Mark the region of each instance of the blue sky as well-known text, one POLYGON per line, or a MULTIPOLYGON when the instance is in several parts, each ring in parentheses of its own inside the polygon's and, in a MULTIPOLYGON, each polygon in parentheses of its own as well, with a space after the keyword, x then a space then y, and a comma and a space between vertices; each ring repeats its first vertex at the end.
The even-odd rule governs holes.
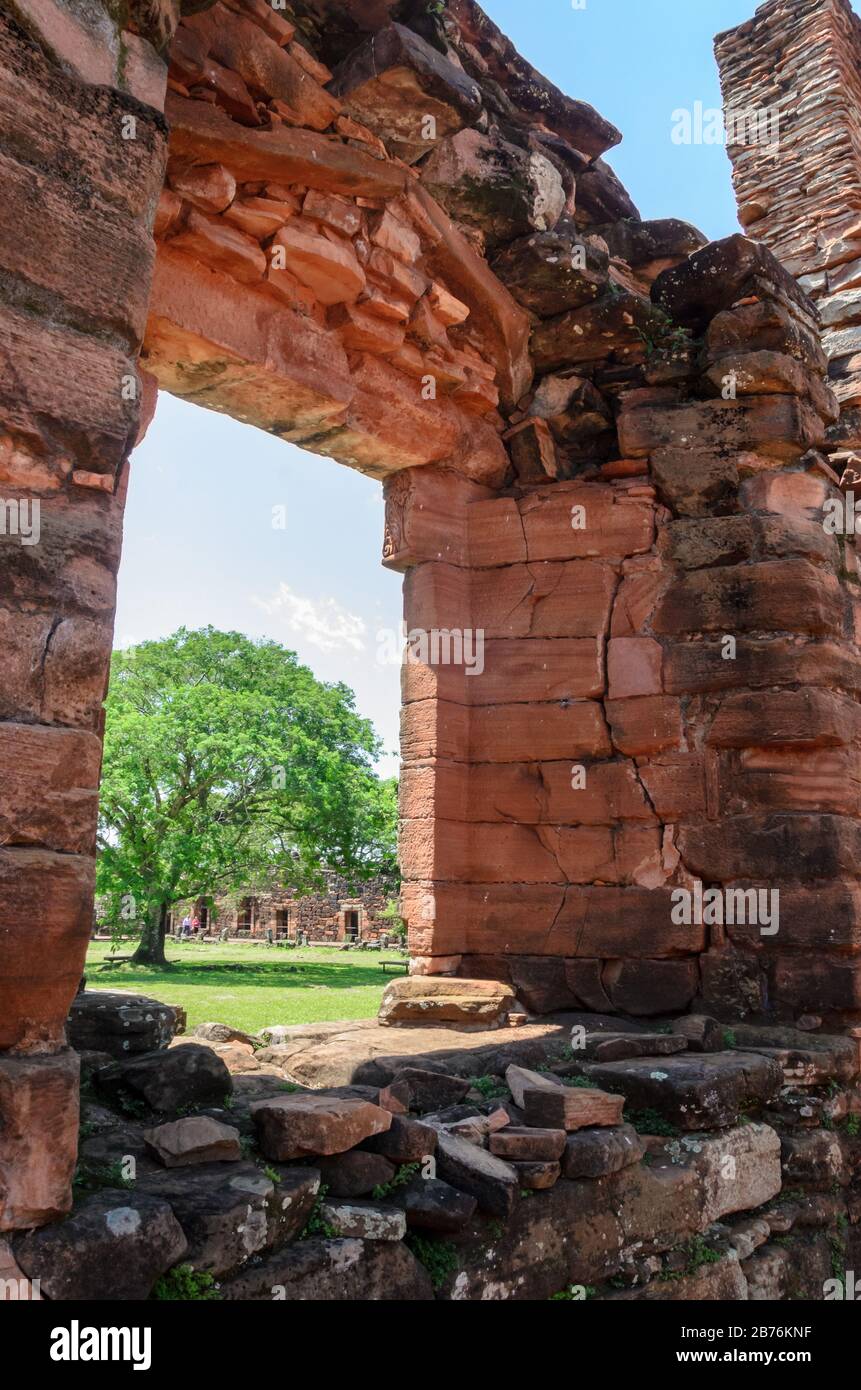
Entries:
MULTIPOLYGON (((360 712, 372 719, 389 752, 379 768, 386 775, 397 771, 399 671, 379 660, 379 634, 401 622, 401 578, 380 567, 383 514, 381 485, 329 460, 311 456, 260 431, 162 394, 153 425, 133 457, 115 635, 119 645, 165 635, 180 626, 212 625, 276 639, 293 648, 321 679, 346 681, 355 691, 360 712), (284 529, 273 529, 273 508, 284 507, 284 529)), ((623 143, 607 156, 646 218, 676 216, 694 222, 712 239, 737 231, 728 160, 721 146, 675 145, 670 138, 672 111, 702 102, 705 108, 721 105, 711 37, 751 16, 756 0, 587 0, 583 9, 566 0, 483 0, 485 9, 530 61, 569 94, 591 103, 624 133, 623 143)))

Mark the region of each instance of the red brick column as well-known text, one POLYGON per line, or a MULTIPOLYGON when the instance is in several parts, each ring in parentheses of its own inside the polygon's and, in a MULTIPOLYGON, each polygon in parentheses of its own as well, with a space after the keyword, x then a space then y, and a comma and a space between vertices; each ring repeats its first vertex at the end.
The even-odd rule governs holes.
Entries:
MULTIPOLYGON (((150 225, 163 173, 167 129, 159 112, 110 84, 112 54, 49 2, 29 33, 0 15, 0 157, 4 190, 0 215, 0 634, 3 656, 0 683, 0 1067, 0 1230, 37 1224, 68 1207, 77 1136, 77 1056, 65 1050, 64 1021, 81 975, 91 925, 96 816, 104 696, 111 648, 127 457, 137 429, 139 389, 135 363, 145 320, 153 257, 150 225)), ((148 95, 161 63, 143 38, 128 34, 127 61, 148 95)))

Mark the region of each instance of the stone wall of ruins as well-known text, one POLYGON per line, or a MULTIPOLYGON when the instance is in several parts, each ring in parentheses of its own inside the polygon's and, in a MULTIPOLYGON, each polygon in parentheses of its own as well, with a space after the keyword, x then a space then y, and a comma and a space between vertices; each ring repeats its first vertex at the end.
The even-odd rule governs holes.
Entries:
POLYGON ((150 229, 163 177, 168 137, 164 117, 150 102, 150 72, 165 69, 153 46, 170 36, 150 30, 122 36, 106 17, 94 33, 81 26, 68 8, 47 0, 17 2, 0 14, 0 159, 5 189, 0 216, 0 492, 7 504, 0 546, 0 627, 3 655, 0 689, 0 744, 3 778, 0 819, 0 1228, 37 1225, 69 1206, 78 1114, 78 1057, 65 1048, 64 1022, 80 976, 91 925, 97 800, 104 696, 112 638, 127 459, 137 429, 136 362, 145 323, 154 252, 150 229))
MULTIPOLYGON (((727 736, 717 715, 752 686, 799 682, 800 647, 848 637, 838 551, 808 531, 828 482, 814 453, 837 410, 824 388, 813 311, 788 280, 736 243, 722 262, 692 262, 693 272, 726 282, 701 305, 696 287, 677 297, 665 276, 704 240, 684 223, 643 223, 601 156, 619 137, 597 114, 547 88, 541 113, 521 104, 529 84, 495 85, 512 51, 473 4, 454 4, 441 19, 392 25, 370 16, 371 37, 314 26, 318 6, 294 7, 295 26, 238 0, 184 20, 173 48, 167 108, 172 128, 168 181, 156 226, 160 249, 143 362, 162 385, 385 478, 388 512, 384 562, 406 572, 405 613, 409 630, 483 632, 485 672, 420 659, 404 667, 402 834, 403 899, 416 970, 510 977, 531 1008, 578 1006, 653 1014, 703 1000, 723 1013, 799 1010, 810 963, 800 954, 811 897, 823 890, 840 920, 854 923, 854 885, 830 850, 789 872, 794 842, 811 828, 827 843, 855 830, 833 814, 808 827, 796 812, 820 809, 825 766, 814 735, 772 754, 757 747, 759 717, 727 736), (776 874, 786 895, 779 951, 748 931, 673 924, 670 894, 691 881, 774 886, 776 874), (704 552, 676 537, 746 533, 744 513, 787 512, 789 530, 704 552), (762 346, 785 351, 741 380, 740 400, 720 400, 725 374, 757 363, 762 346), (700 478, 678 448, 696 435, 700 478), (732 667, 720 655, 724 634, 742 644, 732 667), (745 296, 763 301, 759 311, 734 309, 745 296), (736 514, 737 524, 694 518, 736 514), (796 522, 808 532, 791 550, 796 522)), ((851 960, 822 961, 823 1009, 852 1012, 857 1004, 851 960)), ((854 924, 833 937, 840 949, 854 946, 854 924)), ((829 811, 850 812, 832 788, 829 811)))
POLYGON ((428 657, 404 665, 402 870, 415 971, 510 978, 530 1010, 574 1006, 658 1017, 700 1003, 723 1019, 768 1016, 844 1027, 861 1014, 857 864, 859 860, 857 575, 852 552, 820 525, 833 477, 819 450, 835 417, 812 304, 770 255, 741 236, 712 246, 683 222, 644 223, 602 157, 620 137, 593 109, 565 97, 525 63, 471 0, 453 0, 440 15, 423 5, 305 0, 276 15, 263 0, 186 5, 166 66, 158 56, 179 14, 170 0, 133 8, 143 32, 82 30, 74 3, 17 1, 0 28, 0 146, 9 190, 0 245, 7 371, 0 387, 5 491, 42 504, 39 546, 2 536, 5 667, 0 714, 12 778, 1 799, 0 1010, 3 1226, 32 1225, 65 1208, 74 1153, 75 1061, 63 1048, 63 1021, 79 977, 91 921, 95 801, 127 455, 138 425, 134 367, 141 341, 147 412, 157 385, 383 479, 388 504, 383 562, 404 572, 408 629, 484 634, 484 672, 428 657), (671 893, 697 884, 781 889, 779 935, 748 925, 673 921, 671 893))
POLYGON ((830 360, 829 381, 841 406, 841 419, 829 429, 828 452, 836 455, 839 472, 852 451, 861 447, 861 50, 861 20, 847 0, 767 0, 746 23, 718 36, 715 44, 726 108, 731 112, 755 114, 755 122, 739 121, 738 137, 729 142, 740 221, 751 236, 764 241, 815 302, 821 315, 823 346, 830 360))
POLYGON ((185 916, 198 917, 202 930, 214 935, 227 931, 231 937, 239 934, 262 940, 270 933, 274 939, 295 940, 300 933, 317 942, 342 942, 350 936, 347 930, 348 913, 354 913, 360 939, 374 943, 390 934, 392 922, 379 917, 397 890, 381 878, 362 883, 350 882, 341 875, 327 871, 325 889, 315 894, 284 888, 262 891, 249 888, 246 893, 176 902, 169 918, 169 931, 178 936, 185 916))

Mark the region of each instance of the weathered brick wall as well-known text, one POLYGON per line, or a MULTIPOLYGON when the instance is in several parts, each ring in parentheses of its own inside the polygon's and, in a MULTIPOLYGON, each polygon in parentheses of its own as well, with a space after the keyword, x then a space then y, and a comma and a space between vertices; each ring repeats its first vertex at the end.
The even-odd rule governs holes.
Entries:
MULTIPOLYGON (((403 671, 403 902, 416 971, 510 976, 528 1006, 672 1014, 698 1001, 725 1019, 760 1015, 844 1026, 861 1014, 858 965, 857 578, 854 551, 820 525, 833 477, 819 451, 835 418, 812 304, 771 256, 741 237, 709 247, 683 222, 644 222, 602 156, 620 137, 590 106, 566 98, 524 63, 471 0, 388 27, 384 6, 307 0, 285 19, 260 0, 229 0, 181 23, 169 57, 170 151, 164 190, 165 124, 156 110, 59 50, 71 9, 57 0, 45 46, 5 19, 0 70, 9 206, 2 242, 5 336, 15 347, 1 393, 6 486, 43 502, 41 544, 2 538, 7 668, 1 715, 14 775, 3 798, 2 1045, 40 1055, 0 1062, 0 1079, 23 1077, 23 1109, 0 1093, 7 1142, 0 1165, 38 1145, 52 1159, 6 1201, 7 1226, 42 1220, 68 1202, 74 1074, 62 1048, 62 1021, 79 975, 91 921, 95 793, 127 453, 139 406, 128 390, 142 333, 149 414, 157 385, 384 479, 387 505, 384 563, 405 572, 405 623, 421 640, 403 671), (780 931, 672 918, 673 892, 698 887, 780 889, 780 931), (433 655, 433 641, 482 636, 481 665, 433 655), (29 1113, 28 1086, 48 1068, 59 1076, 29 1113), (159 246, 150 295, 152 218, 159 246)), ((129 81, 128 39, 112 30, 115 82, 129 81)), ((169 25, 169 3, 140 10, 169 25)))
POLYGON ((162 114, 144 101, 152 94, 151 73, 165 67, 143 34, 120 35, 106 12, 93 33, 79 23, 75 7, 18 0, 0 16, 0 155, 4 189, 0 223, 0 491, 5 503, 0 539, 0 629, 3 649, 0 730, 3 788, 0 800, 0 1151, 0 1228, 37 1224, 69 1206, 77 1127, 77 1056, 65 1050, 64 1022, 80 976, 91 925, 97 796, 104 697, 111 645, 128 457, 139 418, 136 361, 143 332, 154 252, 150 227, 166 160, 167 130, 162 114), (125 77, 114 80, 114 62, 125 44, 125 77))
MULTIPOLYGON (((810 304, 768 254, 740 237, 705 249, 657 281, 653 298, 691 338, 672 367, 672 385, 645 385, 622 394, 618 426, 622 459, 591 468, 580 480, 517 488, 467 506, 466 566, 434 562, 435 536, 414 474, 412 555, 425 543, 427 561, 408 572, 407 609, 417 626, 452 624, 463 610, 487 633, 485 676, 406 670, 402 777, 404 899, 414 952, 442 958, 437 968, 510 979, 531 1008, 579 1007, 652 1016, 700 1003, 722 1017, 815 1014, 854 1022, 859 1005, 856 855, 858 805, 851 770, 858 746, 855 554, 822 529, 821 506, 836 490, 819 446, 834 408, 821 382, 823 364, 810 304), (777 890, 781 923, 773 936, 753 925, 673 921, 673 891, 697 881, 718 888, 777 890), (713 393, 725 379, 738 394, 726 400, 713 393), (571 527, 580 506, 586 529, 571 527)), ((655 382, 668 374, 659 352, 645 371, 655 382)))
POLYGON ((861 20, 847 0, 767 0, 749 21, 716 37, 716 48, 725 103, 730 111, 776 112, 775 140, 732 142, 728 146, 741 223, 752 236, 764 241, 816 302, 822 318, 822 344, 830 360, 830 382, 841 405, 841 419, 829 431, 829 452, 842 455, 861 446, 861 231, 861 20))

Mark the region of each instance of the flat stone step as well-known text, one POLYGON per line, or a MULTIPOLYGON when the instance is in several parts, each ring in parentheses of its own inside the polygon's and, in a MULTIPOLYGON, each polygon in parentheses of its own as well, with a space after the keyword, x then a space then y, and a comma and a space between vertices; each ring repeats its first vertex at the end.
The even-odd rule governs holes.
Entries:
POLYGON ((516 1030, 495 1028, 466 1033, 454 1032, 446 1028, 412 1026, 404 1028, 381 1027, 376 1020, 337 1024, 324 1034, 318 1029, 310 1030, 304 1025, 278 1031, 278 1065, 295 1082, 316 1088, 362 1083, 380 1086, 388 1085, 401 1070, 412 1067, 462 1077, 503 1074, 511 1062, 533 1067, 559 1055, 570 1042, 571 1017, 563 1015, 524 1025, 516 1030))
POLYGON ((380 1024, 391 1026, 401 1025, 456 1024, 486 1028, 503 1022, 515 1001, 512 987, 493 980, 474 980, 457 977, 433 976, 412 976, 392 981, 386 988, 377 1014, 380 1024))
POLYGON ((146 1300, 158 1278, 186 1254, 187 1244, 181 1225, 168 1202, 141 1191, 106 1189, 83 1199, 66 1218, 25 1234, 13 1247, 14 1256, 28 1278, 39 1279, 41 1293, 53 1301, 104 1300, 108 1291, 112 1300, 146 1300))
POLYGON ((583 1048, 577 1051, 581 1059, 607 1062, 637 1057, 678 1055, 687 1049, 687 1039, 681 1035, 648 1033, 636 1034, 625 1032, 613 1033, 609 1031, 587 1032, 583 1048))
POLYGON ((776 1095, 783 1083, 783 1069, 775 1059, 753 1052, 728 1051, 714 1054, 686 1054, 676 1057, 654 1057, 584 1065, 583 1074, 595 1085, 624 1096, 627 1103, 626 1118, 631 1119, 631 1112, 653 1112, 662 1119, 686 1131, 720 1129, 735 1123, 741 1113, 764 1106, 776 1095))
POLYGON ((786 1084, 809 1086, 825 1084, 833 1080, 847 1082, 853 1079, 859 1072, 859 1051, 857 1043, 852 1039, 837 1035, 813 1034, 789 1027, 734 1024, 731 1030, 735 1046, 750 1052, 756 1052, 773 1058, 781 1064, 786 1084))

